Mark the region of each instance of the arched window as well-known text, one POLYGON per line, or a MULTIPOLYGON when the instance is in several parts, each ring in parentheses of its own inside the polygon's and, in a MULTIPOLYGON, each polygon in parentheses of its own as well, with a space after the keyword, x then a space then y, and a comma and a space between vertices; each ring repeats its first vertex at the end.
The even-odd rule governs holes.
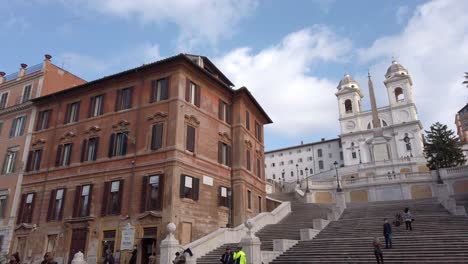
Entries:
POLYGON ((398 87, 396 88, 395 88, 394 92, 395 94, 395 98, 397 102, 403 102, 405 99, 404 92, 403 94, 403 89, 399 87, 398 87))
MULTIPOLYGON (((381 123, 381 127, 387 127, 388 125, 388 124, 385 120, 381 119, 379 119, 380 123, 381 123)), ((372 121, 370 121, 367 126, 367 128, 368 130, 372 128, 373 128, 373 126, 372 121)))
POLYGON ((345 112, 348 113, 352 113, 353 109, 352 111, 352 103, 350 99, 346 99, 344 105, 345 103, 345 112))

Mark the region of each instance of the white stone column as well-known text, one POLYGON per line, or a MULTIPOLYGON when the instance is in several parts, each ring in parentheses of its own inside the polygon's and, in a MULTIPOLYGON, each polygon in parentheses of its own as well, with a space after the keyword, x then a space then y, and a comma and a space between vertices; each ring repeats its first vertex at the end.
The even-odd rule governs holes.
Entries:
POLYGON ((163 240, 161 241, 160 248, 160 262, 158 263, 165 264, 171 264, 175 257, 175 253, 179 251, 180 250, 180 246, 179 241, 175 238, 174 233, 176 229, 176 225, 173 223, 169 223, 166 228, 168 233, 167 237, 163 240))
POLYGON ((247 220, 246 220, 244 224, 248 229, 247 235, 241 239, 240 245, 241 245, 243 250, 246 254, 247 262, 247 264, 258 264, 262 263, 261 256, 261 242, 259 238, 255 236, 252 230, 254 225, 253 220, 249 219, 247 220))

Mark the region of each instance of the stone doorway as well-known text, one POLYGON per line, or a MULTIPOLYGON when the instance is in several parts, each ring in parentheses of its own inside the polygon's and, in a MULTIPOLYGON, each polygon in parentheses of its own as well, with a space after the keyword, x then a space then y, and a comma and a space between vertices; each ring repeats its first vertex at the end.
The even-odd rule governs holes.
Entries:
POLYGON ((86 228, 80 228, 78 229, 73 229, 72 232, 72 236, 69 253, 68 262, 70 264, 75 254, 80 251, 86 256, 85 251, 86 247, 87 233, 88 232, 86 228))

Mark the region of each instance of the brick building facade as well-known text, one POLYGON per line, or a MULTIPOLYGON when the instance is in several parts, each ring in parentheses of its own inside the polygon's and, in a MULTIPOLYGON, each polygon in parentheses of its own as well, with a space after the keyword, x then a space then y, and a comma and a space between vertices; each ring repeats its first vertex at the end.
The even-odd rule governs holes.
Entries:
POLYGON ((46 251, 52 251, 58 261, 66 263, 78 249, 86 254, 89 263, 100 263, 104 250, 109 249, 125 263, 130 258, 130 249, 136 244, 138 251, 138 263, 146 263, 147 255, 157 248, 165 233, 165 225, 172 221, 179 227, 178 238, 182 244, 186 244, 230 223, 236 225, 266 209, 265 195, 263 125, 271 123, 270 119, 246 88, 232 89, 233 84, 205 57, 185 54, 179 55, 110 76, 34 100, 37 110, 37 119, 26 166, 22 195, 15 236, 14 250, 18 250, 24 259, 36 262, 46 251), (130 240, 122 234, 130 226, 130 240))
POLYGON ((31 99, 57 91, 61 89, 84 83, 85 81, 74 75, 52 64, 50 55, 45 55, 45 59, 42 63, 29 67, 25 64, 21 64, 21 68, 18 72, 7 75, 3 72, 0 72, 0 162, 1 160, 0 175, 0 255, 8 252, 14 227, 15 217, 18 205, 21 182, 22 181, 24 164, 26 160, 24 153, 28 152, 35 112, 31 99))

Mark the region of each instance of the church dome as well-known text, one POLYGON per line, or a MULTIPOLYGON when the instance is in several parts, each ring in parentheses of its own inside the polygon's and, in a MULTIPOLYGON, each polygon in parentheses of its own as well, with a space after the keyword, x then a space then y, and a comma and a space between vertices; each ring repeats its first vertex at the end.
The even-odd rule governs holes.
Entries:
POLYGON ((344 87, 359 88, 359 86, 355 80, 348 74, 345 74, 343 78, 339 83, 337 87, 338 90, 342 89, 344 87))
POLYGON ((397 74, 404 75, 408 75, 408 71, 400 64, 395 60, 393 60, 392 63, 389 68, 388 68, 386 73, 385 76, 387 79, 392 77, 397 74))

